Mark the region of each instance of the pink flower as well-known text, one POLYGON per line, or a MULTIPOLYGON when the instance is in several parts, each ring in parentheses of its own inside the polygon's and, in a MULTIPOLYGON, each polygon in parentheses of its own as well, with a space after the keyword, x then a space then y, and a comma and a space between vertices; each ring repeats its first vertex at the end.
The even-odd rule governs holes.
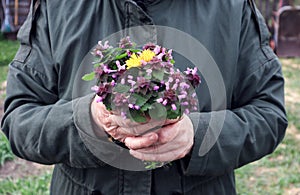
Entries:
POLYGON ((155 86, 154 85, 153 90, 157 91, 160 87, 159 86, 155 86))
POLYGON ((162 103, 163 102, 163 98, 159 98, 156 100, 158 103, 162 103))
POLYGON ((173 110, 175 110, 173 111, 177 110, 177 108, 175 104, 173 104, 171 105, 172 109, 173 110))
POLYGON ((119 72, 123 70, 126 70, 126 64, 122 65, 121 66, 119 59, 118 61, 117 59, 116 64, 118 68, 118 70, 119 72))

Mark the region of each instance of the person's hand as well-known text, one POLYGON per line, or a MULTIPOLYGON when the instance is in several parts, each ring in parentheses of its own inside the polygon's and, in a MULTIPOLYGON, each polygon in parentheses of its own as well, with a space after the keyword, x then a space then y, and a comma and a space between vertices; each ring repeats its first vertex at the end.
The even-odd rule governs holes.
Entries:
MULTIPOLYGON (((103 134, 103 130, 109 134, 115 139, 124 142, 125 138, 129 137, 133 137, 142 135, 143 139, 140 143, 141 147, 147 147, 158 141, 158 137, 157 133, 150 131, 150 130, 161 127, 161 126, 165 125, 166 121, 165 120, 159 121, 151 120, 145 123, 140 123, 134 122, 129 119, 125 119, 121 116, 112 112, 108 111, 103 103, 99 103, 94 99, 91 105, 91 114, 93 119, 95 123, 98 127, 95 131, 96 135, 100 135, 103 134)), ((173 123, 177 120, 168 120, 167 123, 173 123)))
POLYGON ((194 131, 192 123, 188 116, 184 115, 178 122, 164 126, 157 132, 158 140, 156 144, 145 148, 145 144, 142 144, 148 139, 143 136, 135 137, 127 137, 124 141, 126 145, 130 150, 130 154, 139 159, 147 161, 154 161, 167 162, 175 160, 182 158, 188 154, 193 146, 194 140, 194 131))

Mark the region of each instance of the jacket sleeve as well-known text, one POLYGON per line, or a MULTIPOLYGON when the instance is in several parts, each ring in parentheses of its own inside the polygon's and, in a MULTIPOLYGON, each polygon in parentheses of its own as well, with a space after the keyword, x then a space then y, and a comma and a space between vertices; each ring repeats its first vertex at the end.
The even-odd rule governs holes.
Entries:
POLYGON ((232 104, 230 109, 203 113, 195 113, 190 116, 193 122, 196 131, 195 136, 195 143, 190 158, 186 161, 185 166, 186 174, 191 175, 200 175, 213 176, 220 175, 251 162, 259 159, 268 154, 272 153, 276 147, 283 139, 287 125, 287 122, 284 105, 284 80, 282 75, 280 62, 271 49, 268 44, 268 31, 259 12, 255 8, 251 9, 249 5, 245 3, 244 14, 242 21, 240 41, 240 51, 237 66, 240 71, 236 78, 234 91, 232 95, 232 104))
POLYGON ((2 128, 9 140, 13 151, 16 155, 22 158, 44 164, 64 163, 74 167, 86 168, 87 167, 99 167, 104 163, 95 157, 91 153, 86 147, 79 135, 79 131, 74 122, 74 112, 81 107, 85 108, 80 114, 87 119, 86 128, 92 128, 89 113, 89 105, 91 101, 91 96, 87 96, 71 100, 60 98, 58 94, 58 80, 54 66, 51 57, 51 47, 49 41, 46 11, 45 7, 36 3, 32 6, 28 18, 19 32, 18 37, 21 42, 21 45, 13 61, 9 66, 9 71, 7 81, 7 91, 5 103, 5 114, 1 123, 2 128))

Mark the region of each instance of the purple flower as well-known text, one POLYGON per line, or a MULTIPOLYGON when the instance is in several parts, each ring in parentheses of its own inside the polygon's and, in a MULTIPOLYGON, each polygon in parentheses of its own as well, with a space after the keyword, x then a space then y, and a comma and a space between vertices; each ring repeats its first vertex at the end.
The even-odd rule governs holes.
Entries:
POLYGON ((141 93, 145 95, 146 94, 151 90, 150 87, 151 81, 147 79, 144 77, 137 77, 136 87, 136 91, 137 93, 141 93))
POLYGON ((119 62, 117 59, 116 64, 118 68, 118 70, 119 72, 123 70, 126 70, 126 64, 122 65, 120 64, 120 60, 119 62))
POLYGON ((139 110, 140 108, 140 106, 130 103, 129 105, 128 103, 128 107, 132 109, 139 110))
POLYGON ((110 69, 106 64, 105 66, 104 64, 103 69, 104 72, 109 74, 110 73, 117 72, 117 70, 114 70, 110 69))
POLYGON ((187 80, 189 81, 194 88, 198 86, 199 85, 201 81, 200 82, 200 77, 197 73, 197 67, 193 68, 195 69, 188 68, 185 72, 187 80))
POLYGON ((160 87, 159 86, 155 86, 154 85, 153 90, 158 91, 160 87))
POLYGON ((126 114, 127 113, 122 111, 121 114, 122 118, 125 119, 127 118, 126 114))
POLYGON ((188 106, 190 104, 186 101, 184 102, 182 102, 181 105, 184 106, 188 106))
POLYGON ((126 94, 120 93, 116 93, 114 97, 113 102, 115 106, 119 107, 123 105, 125 104, 123 103, 128 103, 128 98, 126 94))
POLYGON ((116 84, 115 80, 112 80, 111 82, 111 86, 113 86, 113 88, 116 84))
POLYGON ((181 87, 184 91, 185 90, 190 88, 190 84, 189 86, 186 82, 182 82, 181 84, 180 82, 180 89, 181 87))
POLYGON ((163 98, 159 98, 156 100, 158 103, 162 103, 164 101, 163 98))
POLYGON ((147 62, 147 65, 150 65, 151 69, 154 70, 161 70, 163 67, 164 69, 165 63, 161 61, 161 60, 156 57, 158 56, 156 56, 149 62, 147 62))
POLYGON ((94 86, 90 88, 92 89, 91 90, 97 93, 99 89, 99 87, 98 86, 94 86))
POLYGON ((129 36, 126 37, 120 40, 119 45, 120 48, 124 49, 128 48, 132 48, 134 44, 132 43, 129 36))
POLYGON ((146 71, 148 76, 150 76, 152 72, 152 69, 147 69, 146 71))
POLYGON ((178 86, 178 84, 176 82, 172 87, 173 90, 177 90, 178 86))
POLYGON ((130 84, 131 84, 131 85, 133 88, 136 83, 136 81, 130 80, 130 79, 126 81, 130 84))
POLYGON ((99 41, 92 53, 94 55, 98 57, 100 57, 100 59, 102 59, 104 55, 104 52, 108 49, 112 48, 108 43, 108 41, 105 42, 103 46, 102 41, 99 41))
POLYGON ((103 102, 103 98, 99 96, 96 97, 96 102, 98 103, 103 102))
POLYGON ((125 79, 123 77, 120 82, 123 86, 125 83, 125 79))
POLYGON ((188 96, 185 94, 180 94, 182 95, 178 95, 178 98, 181 102, 181 100, 186 98, 188 96))
POLYGON ((161 53, 157 55, 156 58, 162 61, 163 58, 165 54, 163 53, 161 53))
POLYGON ((130 50, 126 50, 127 55, 129 58, 132 54, 130 50))
POLYGON ((134 105, 130 103, 129 105, 128 103, 128 107, 132 109, 134 108, 134 105))
POLYGON ((175 104, 173 104, 171 105, 172 109, 173 110, 175 110, 173 111, 177 110, 177 108, 175 104))
POLYGON ((172 75, 173 79, 178 83, 184 81, 184 76, 179 70, 178 68, 172 75))
POLYGON ((99 50, 95 50, 95 55, 101 58, 103 58, 103 53, 99 50))
POLYGON ((100 65, 100 67, 96 67, 94 71, 99 79, 104 73, 103 69, 100 65))
POLYGON ((168 100, 166 99, 161 103, 165 106, 166 106, 168 102, 168 100))
POLYGON ((152 43, 148 43, 143 46, 143 50, 148 50, 146 49, 153 50, 156 48, 156 45, 152 43))
POLYGON ((161 46, 156 45, 154 49, 153 48, 153 52, 157 55, 161 50, 161 46))
MULTIPOLYGON (((102 98, 103 101, 105 99, 107 95, 111 93, 111 83, 100 83, 98 86, 98 90, 96 92, 97 95, 102 98)), ((94 89, 96 89, 95 87, 94 89)))
POLYGON ((178 99, 176 94, 175 91, 170 89, 171 90, 167 90, 164 92, 163 99, 168 101, 169 102, 176 102, 178 99))
POLYGON ((189 109, 185 109, 184 113, 187 114, 191 113, 190 112, 189 109))

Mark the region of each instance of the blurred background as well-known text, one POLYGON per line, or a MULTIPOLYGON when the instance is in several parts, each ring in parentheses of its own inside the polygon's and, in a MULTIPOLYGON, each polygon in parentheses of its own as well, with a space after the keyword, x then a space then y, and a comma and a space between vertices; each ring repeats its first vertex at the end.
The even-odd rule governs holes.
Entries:
MULTIPOLYGON (((300 0, 256 0, 256 6, 263 16, 270 31, 270 45, 279 57, 282 64, 283 73, 286 81, 285 92, 286 109, 289 121, 289 126, 285 138, 274 153, 248 165, 236 170, 236 182, 238 194, 248 195, 257 194, 300 195, 300 0)), ((48 195, 52 168, 54 167, 41 165, 25 161, 14 156, 11 151, 7 140, 0 130, 0 195, 12 195, 16 194, 29 195, 48 195)), ((13 58, 18 48, 19 43, 16 39, 17 32, 25 20, 30 9, 30 0, 0 0, 0 23, 1 27, 0 38, 0 120, 3 115, 3 102, 5 98, 6 78, 8 69, 8 65, 13 58)))

